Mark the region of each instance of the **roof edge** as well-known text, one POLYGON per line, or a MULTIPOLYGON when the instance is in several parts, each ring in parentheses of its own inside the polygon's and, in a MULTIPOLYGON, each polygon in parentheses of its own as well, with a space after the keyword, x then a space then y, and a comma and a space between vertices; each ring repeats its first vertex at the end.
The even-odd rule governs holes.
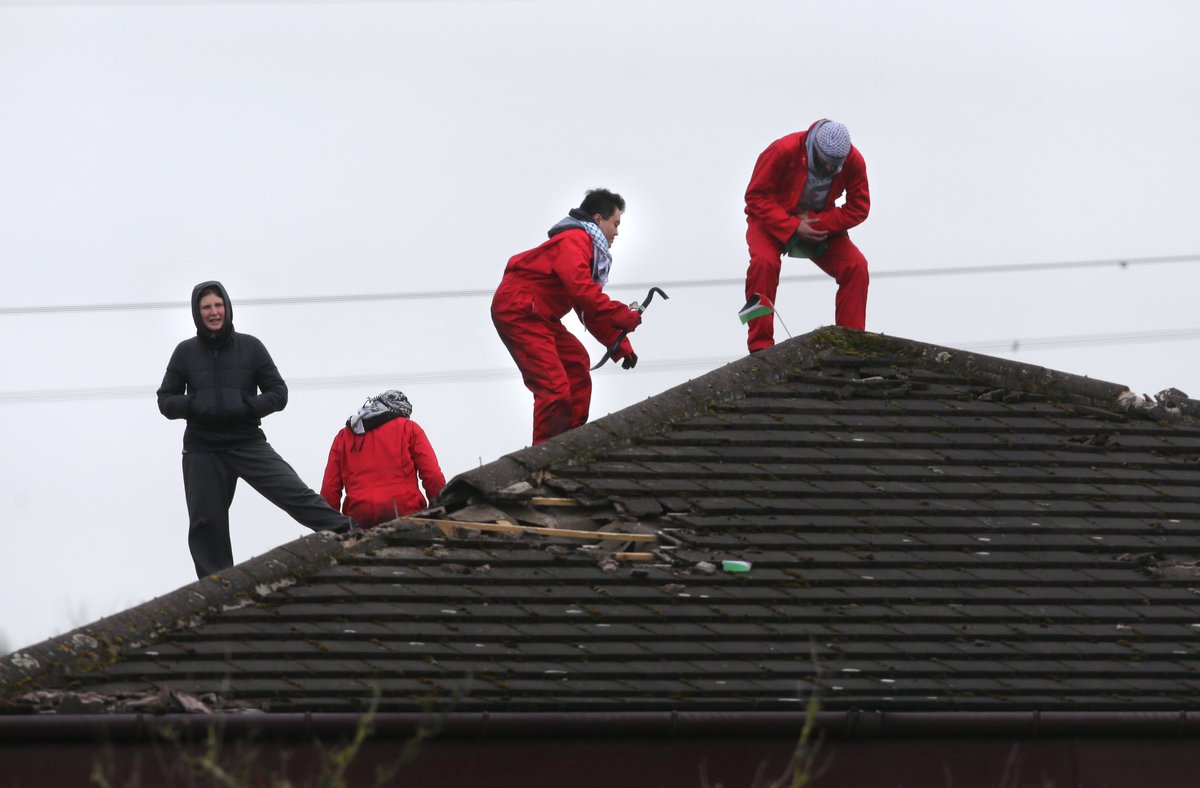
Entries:
POLYGON ((831 326, 826 326, 740 359, 670 389, 643 402, 636 403, 539 444, 513 452, 479 468, 459 474, 449 481, 438 502, 449 507, 477 492, 493 492, 528 478, 554 465, 574 461, 603 452, 649 432, 660 431, 670 422, 694 415, 715 404, 742 398, 748 388, 780 381, 798 366, 812 365, 821 356, 830 354, 881 360, 898 356, 908 359, 920 368, 955 373, 982 379, 1002 387, 1011 387, 1039 394, 1051 393, 1119 411, 1118 398, 1130 391, 1126 386, 1016 361, 898 337, 831 326))
POLYGON ((878 356, 885 354, 903 356, 926 370, 947 371, 993 382, 1000 386, 1010 386, 1034 393, 1052 393, 1083 399, 1093 404, 1115 407, 1119 396, 1130 390, 1125 385, 1056 370, 1023 362, 888 335, 842 330, 838 333, 823 331, 813 332, 831 350, 839 350, 848 355, 878 356))
POLYGON ((0 708, 10 703, 33 684, 62 674, 98 669, 115 660, 122 650, 153 642, 165 631, 196 626, 202 616, 251 603, 290 583, 290 578, 313 571, 321 564, 331 562, 345 550, 342 540, 331 534, 316 533, 304 536, 217 574, 211 575, 134 607, 0 657, 0 708))
MULTIPOLYGON (((542 739, 605 736, 660 738, 721 735, 795 737, 807 721, 806 711, 740 712, 531 712, 378 713, 369 718, 374 739, 406 738, 421 730, 440 738, 542 739)), ((869 710, 817 711, 813 720, 815 727, 831 737, 843 739, 877 739, 921 736, 953 739, 983 736, 1038 738, 1081 736, 1200 738, 1200 711, 1181 709, 1156 711, 938 711, 934 712, 869 710)), ((227 738, 255 734, 306 742, 320 736, 353 736, 369 715, 353 713, 224 714, 148 714, 0 715, 0 741, 13 741, 116 740, 145 739, 165 730, 203 736, 213 731, 227 738)))
POLYGON ((554 465, 578 460, 632 441, 635 437, 664 429, 667 424, 699 413, 716 403, 742 398, 747 388, 783 380, 796 365, 814 361, 816 354, 825 350, 823 346, 807 341, 825 332, 840 332, 846 329, 824 328, 777 345, 767 350, 735 360, 710 372, 680 384, 642 402, 633 404, 536 445, 513 452, 479 468, 461 473, 450 479, 438 502, 451 505, 456 497, 469 497, 472 492, 493 492, 523 480, 554 465))

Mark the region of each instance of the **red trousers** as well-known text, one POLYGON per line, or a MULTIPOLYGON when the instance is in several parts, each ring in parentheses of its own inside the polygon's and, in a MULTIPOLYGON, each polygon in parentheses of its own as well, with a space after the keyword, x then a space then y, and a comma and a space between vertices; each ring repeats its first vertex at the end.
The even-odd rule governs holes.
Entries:
POLYGON ((534 395, 533 444, 537 444, 587 422, 592 388, 589 369, 590 359, 582 343, 558 321, 532 313, 527 307, 506 308, 510 304, 502 303, 499 291, 492 305, 492 318, 500 337, 520 370, 525 385, 534 395))
MULTIPOLYGON (((828 237, 828 250, 812 261, 839 284, 835 302, 835 321, 837 325, 864 331, 869 278, 867 260, 844 232, 828 237)), ((781 269, 782 245, 767 233, 755 221, 748 222, 747 236, 750 258, 746 279, 746 298, 758 293, 775 303, 781 269)), ((770 314, 751 320, 748 324, 748 347, 751 352, 774 346, 774 314, 770 314)))

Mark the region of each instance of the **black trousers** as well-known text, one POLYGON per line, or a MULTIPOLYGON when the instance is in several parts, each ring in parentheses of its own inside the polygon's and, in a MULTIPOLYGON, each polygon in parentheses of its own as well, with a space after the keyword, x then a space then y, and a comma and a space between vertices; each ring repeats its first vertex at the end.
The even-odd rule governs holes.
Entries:
POLYGON ((185 493, 190 522, 188 541, 198 578, 226 569, 234 565, 229 528, 229 512, 238 479, 243 479, 253 488, 300 523, 316 531, 346 532, 354 525, 350 518, 334 510, 314 491, 302 482, 294 469, 265 441, 241 447, 216 451, 184 451, 182 462, 185 493))

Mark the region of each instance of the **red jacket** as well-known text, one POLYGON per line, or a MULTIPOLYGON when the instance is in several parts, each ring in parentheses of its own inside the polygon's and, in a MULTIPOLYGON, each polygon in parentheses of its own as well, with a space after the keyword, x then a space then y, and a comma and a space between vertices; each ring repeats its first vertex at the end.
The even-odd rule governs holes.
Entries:
POLYGON ((321 491, 322 496, 331 507, 353 518, 360 526, 368 527, 426 508, 427 502, 417 489, 417 476, 419 472, 426 495, 434 499, 445 485, 445 480, 432 447, 421 427, 408 418, 397 417, 358 436, 348 426, 338 432, 331 447, 321 491), (343 488, 346 492, 344 504, 342 500, 343 488))
POLYGON ((607 347, 625 330, 635 328, 638 323, 638 315, 625 304, 608 297, 592 276, 593 247, 591 238, 584 229, 569 229, 558 233, 536 248, 513 256, 508 262, 496 297, 502 301, 508 314, 534 314, 556 322, 573 309, 577 311, 586 330, 607 347))
MULTIPOLYGON (((793 133, 774 142, 758 157, 745 197, 748 222, 756 222, 782 245, 791 237, 801 220, 794 213, 803 193, 808 173, 808 157, 805 142, 808 131, 793 133)), ((817 228, 833 233, 844 232, 866 220, 870 207, 869 189, 864 159, 858 149, 852 146, 841 171, 834 177, 824 208, 815 215, 817 228), (837 208, 834 203, 845 192, 845 205, 837 208)))

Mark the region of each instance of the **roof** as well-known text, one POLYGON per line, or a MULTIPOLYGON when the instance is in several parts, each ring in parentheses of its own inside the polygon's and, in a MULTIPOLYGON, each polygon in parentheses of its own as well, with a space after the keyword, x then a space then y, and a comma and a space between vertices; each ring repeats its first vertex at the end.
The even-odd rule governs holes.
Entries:
POLYGON ((157 600, 0 660, 0 696, 6 713, 254 708, 274 713, 360 711, 376 701, 381 712, 742 712, 799 711, 815 691, 825 712, 1177 712, 1197 705, 1200 574, 1197 403, 1174 391, 1158 399, 1135 396, 1122 386, 908 340, 824 328, 736 362, 625 410, 453 479, 433 510, 374 530, 358 542, 311 536, 157 600))

